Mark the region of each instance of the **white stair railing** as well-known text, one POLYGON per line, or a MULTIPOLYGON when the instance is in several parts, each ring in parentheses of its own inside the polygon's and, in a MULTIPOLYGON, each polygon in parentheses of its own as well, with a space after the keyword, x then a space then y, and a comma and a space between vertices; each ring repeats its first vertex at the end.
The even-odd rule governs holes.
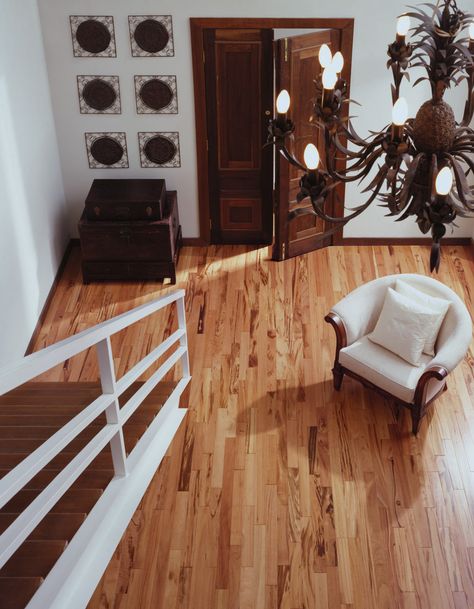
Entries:
POLYGON ((107 423, 61 471, 0 536, 0 569, 62 496, 103 449, 110 443, 115 476, 28 605, 28 609, 84 609, 134 512, 187 411, 179 406, 179 398, 190 380, 184 297, 184 290, 178 290, 50 346, 0 370, 0 396, 89 348, 96 346, 99 365, 102 394, 41 445, 0 480, 0 509, 92 422, 105 411, 107 423), (177 308, 178 329, 120 378, 116 379, 110 336, 174 303, 177 308), (178 362, 182 364, 182 376, 155 418, 127 458, 123 435, 123 426, 153 389, 178 362), (119 396, 176 343, 178 347, 123 406, 119 407, 119 396))

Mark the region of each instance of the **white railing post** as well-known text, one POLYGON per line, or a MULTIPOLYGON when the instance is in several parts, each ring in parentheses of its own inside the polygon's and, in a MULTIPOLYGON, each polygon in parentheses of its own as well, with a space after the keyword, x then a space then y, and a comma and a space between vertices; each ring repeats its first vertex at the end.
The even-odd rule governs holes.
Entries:
POLYGON ((105 411, 108 424, 112 424, 117 426, 117 431, 112 438, 110 442, 113 464, 116 475, 123 476, 127 475, 126 454, 123 432, 119 417, 119 404, 116 389, 116 379, 110 337, 107 337, 96 344, 99 365, 101 385, 103 393, 107 395, 111 395, 112 401, 105 411))
POLYGON ((185 348, 185 352, 183 354, 181 358, 182 367, 182 371, 183 377, 190 377, 190 369, 188 348, 187 333, 186 322, 185 303, 184 296, 182 296, 176 301, 178 321, 178 325, 179 329, 183 330, 183 335, 179 340, 180 346, 185 348))

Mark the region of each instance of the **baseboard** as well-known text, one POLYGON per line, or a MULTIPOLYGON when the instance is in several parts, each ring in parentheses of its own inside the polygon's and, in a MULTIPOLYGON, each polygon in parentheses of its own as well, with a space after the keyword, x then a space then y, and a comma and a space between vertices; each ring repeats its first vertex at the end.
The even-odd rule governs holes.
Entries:
POLYGON ((65 268, 70 255, 71 251, 74 246, 79 244, 79 239, 70 239, 67 245, 53 282, 50 289, 47 297, 43 306, 37 322, 25 352, 25 356, 31 354, 34 346, 46 317, 47 312, 57 287, 65 268))
MULTIPOLYGON (((343 238, 342 245, 346 246, 369 245, 375 246, 384 245, 431 245, 432 241, 430 238, 343 238)), ((472 239, 468 237, 464 238, 448 238, 442 239, 441 243, 442 245, 461 246, 469 245, 472 243, 472 239)))
POLYGON ((197 238, 183 238, 182 240, 182 244, 183 246, 192 247, 205 247, 209 245, 207 242, 199 237, 195 237, 197 238))

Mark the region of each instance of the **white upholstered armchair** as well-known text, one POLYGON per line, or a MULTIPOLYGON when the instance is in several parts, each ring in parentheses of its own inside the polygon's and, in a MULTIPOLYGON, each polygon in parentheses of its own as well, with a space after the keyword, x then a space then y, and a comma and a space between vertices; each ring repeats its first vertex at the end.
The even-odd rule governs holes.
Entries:
POLYGON ((335 389, 339 390, 345 374, 357 380, 407 408, 411 411, 413 433, 417 434, 421 420, 428 405, 446 389, 446 378, 464 358, 470 346, 472 335, 472 321, 466 306, 454 292, 442 283, 429 277, 413 274, 399 274, 376 279, 356 289, 335 305, 325 319, 335 330, 337 344, 333 372, 335 389), (426 294, 447 300, 451 303, 439 333, 434 356, 422 355, 421 366, 413 366, 390 351, 368 339, 367 335, 373 331, 381 312, 388 287, 393 287, 398 278, 426 294))

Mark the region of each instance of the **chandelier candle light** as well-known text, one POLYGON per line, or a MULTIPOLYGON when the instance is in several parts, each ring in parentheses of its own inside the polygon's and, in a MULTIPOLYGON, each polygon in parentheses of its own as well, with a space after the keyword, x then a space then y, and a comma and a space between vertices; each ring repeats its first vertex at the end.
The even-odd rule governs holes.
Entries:
POLYGON ((474 16, 459 10, 456 0, 440 0, 437 5, 423 5, 427 10, 419 8, 398 17, 396 39, 388 48, 389 59, 387 65, 392 71, 392 125, 364 139, 357 134, 350 119, 346 117, 348 103, 347 84, 341 76, 345 60, 339 51, 333 56, 328 45, 322 45, 318 55, 321 71, 316 80, 316 97, 310 122, 324 134, 324 169, 317 148, 309 143, 304 152, 304 165, 291 152, 295 127, 288 115, 291 100, 287 90, 282 90, 277 99, 277 117, 270 121, 268 143, 273 145, 288 162, 303 172, 297 197, 298 204, 308 197, 312 207, 295 207, 289 213, 289 222, 298 215, 311 213, 336 226, 329 233, 333 233, 362 213, 377 199, 388 209, 387 216, 397 216, 397 222, 414 216, 422 234, 430 233, 433 241, 430 260, 431 271, 440 269, 440 244, 448 226, 453 226, 457 217, 472 216, 474 211, 474 187, 469 184, 474 174, 474 130, 470 127, 474 114, 474 16), (331 217, 325 209, 338 184, 365 180, 370 181, 363 192, 370 192, 368 199, 341 218, 331 217), (413 84, 429 81, 432 97, 422 105, 414 118, 409 118, 408 104, 400 94, 403 80, 409 80, 409 68, 422 68, 426 73, 413 84), (457 123, 452 107, 444 101, 445 91, 462 83, 468 87, 463 119, 457 123), (345 169, 336 169, 336 161, 342 154, 347 162, 345 169), (406 42, 410 31, 414 40, 406 42))

